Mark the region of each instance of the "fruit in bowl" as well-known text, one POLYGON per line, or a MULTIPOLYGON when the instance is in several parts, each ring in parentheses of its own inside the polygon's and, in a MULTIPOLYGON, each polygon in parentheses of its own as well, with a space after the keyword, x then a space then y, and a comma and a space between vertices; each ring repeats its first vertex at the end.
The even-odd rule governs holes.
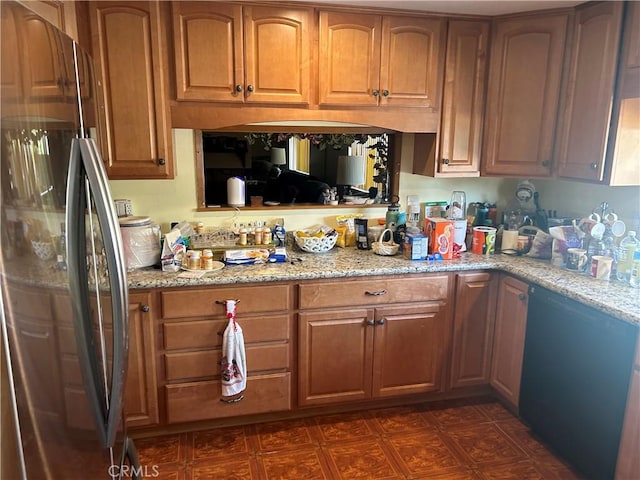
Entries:
POLYGON ((337 232, 332 228, 325 226, 321 226, 303 230, 299 230, 294 233, 294 238, 298 247, 305 252, 314 253, 323 253, 332 249, 335 245, 338 238, 337 232))

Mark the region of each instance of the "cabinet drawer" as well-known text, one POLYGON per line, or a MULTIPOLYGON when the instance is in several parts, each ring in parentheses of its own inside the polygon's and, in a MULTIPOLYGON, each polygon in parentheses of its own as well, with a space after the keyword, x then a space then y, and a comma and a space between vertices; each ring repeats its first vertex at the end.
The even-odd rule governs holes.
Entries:
POLYGON ((7 309, 13 313, 6 319, 11 322, 12 318, 17 318, 22 319, 26 318, 34 320, 52 321, 50 297, 46 290, 35 290, 25 289, 15 286, 9 285, 6 287, 8 302, 7 309))
POLYGON ((448 274, 430 276, 348 281, 337 280, 333 281, 307 283, 299 285, 299 301, 301 309, 317 308, 340 307, 360 305, 372 305, 407 302, 420 302, 446 299, 449 279, 448 274))
POLYGON ((172 318, 225 316, 225 306, 216 302, 232 299, 240 300, 237 310, 239 317, 244 314, 253 313, 269 312, 288 310, 290 302, 289 289, 287 285, 263 285, 252 287, 237 287, 185 290, 161 291, 161 314, 163 318, 172 318))
POLYGON ((245 415, 287 410, 291 410, 291 373, 281 373, 249 377, 243 399, 236 403, 228 404, 220 401, 221 395, 221 381, 213 381, 177 384, 165 386, 167 420, 169 424, 210 419, 245 415))
MULTIPOLYGON (((222 358, 222 353, 221 349, 192 352, 166 353, 165 358, 166 381, 170 381, 190 379, 205 377, 215 377, 220 375, 220 366, 222 358)), ((246 346, 247 367, 250 375, 253 372, 289 368, 289 344, 273 344, 269 345, 260 345, 246 346)))
MULTIPOLYGON (((164 346, 166 350, 220 347, 222 343, 222 335, 228 323, 228 319, 188 321, 177 321, 165 322, 163 326, 164 346)), ((245 342, 250 343, 271 341, 288 340, 290 335, 290 323, 288 315, 275 315, 271 316, 247 317, 237 320, 242 328, 245 342)))

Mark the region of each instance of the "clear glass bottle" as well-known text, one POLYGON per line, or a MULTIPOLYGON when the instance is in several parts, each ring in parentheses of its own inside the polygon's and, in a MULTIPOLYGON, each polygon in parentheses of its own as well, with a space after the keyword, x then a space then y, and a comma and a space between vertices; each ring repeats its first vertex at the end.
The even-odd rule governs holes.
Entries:
POLYGON ((635 231, 628 231, 627 235, 622 239, 617 250, 617 269, 616 276, 618 280, 627 283, 630 279, 631 271, 634 261, 634 255, 639 243, 635 231))

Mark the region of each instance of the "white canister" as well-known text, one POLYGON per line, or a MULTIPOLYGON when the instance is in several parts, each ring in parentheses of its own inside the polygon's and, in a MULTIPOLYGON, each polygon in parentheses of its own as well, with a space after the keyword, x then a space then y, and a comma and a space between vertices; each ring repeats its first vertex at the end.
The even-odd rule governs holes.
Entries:
POLYGON ((236 207, 245 207, 245 184, 244 180, 238 177, 232 177, 227 180, 227 202, 229 206, 236 207))
POLYGON ((127 268, 132 269, 145 267, 153 265, 160 261, 160 230, 158 225, 152 224, 149 217, 135 216, 124 217, 119 220, 124 251, 127 268))

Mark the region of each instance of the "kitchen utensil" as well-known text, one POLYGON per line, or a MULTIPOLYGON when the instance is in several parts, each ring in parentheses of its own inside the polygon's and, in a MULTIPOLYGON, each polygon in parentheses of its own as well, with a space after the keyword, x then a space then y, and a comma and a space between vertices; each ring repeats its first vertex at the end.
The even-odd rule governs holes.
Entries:
POLYGON ((536 209, 534 221, 534 225, 545 231, 549 230, 548 229, 547 215, 545 210, 540 207, 539 192, 535 191, 534 194, 534 201, 536 209))

